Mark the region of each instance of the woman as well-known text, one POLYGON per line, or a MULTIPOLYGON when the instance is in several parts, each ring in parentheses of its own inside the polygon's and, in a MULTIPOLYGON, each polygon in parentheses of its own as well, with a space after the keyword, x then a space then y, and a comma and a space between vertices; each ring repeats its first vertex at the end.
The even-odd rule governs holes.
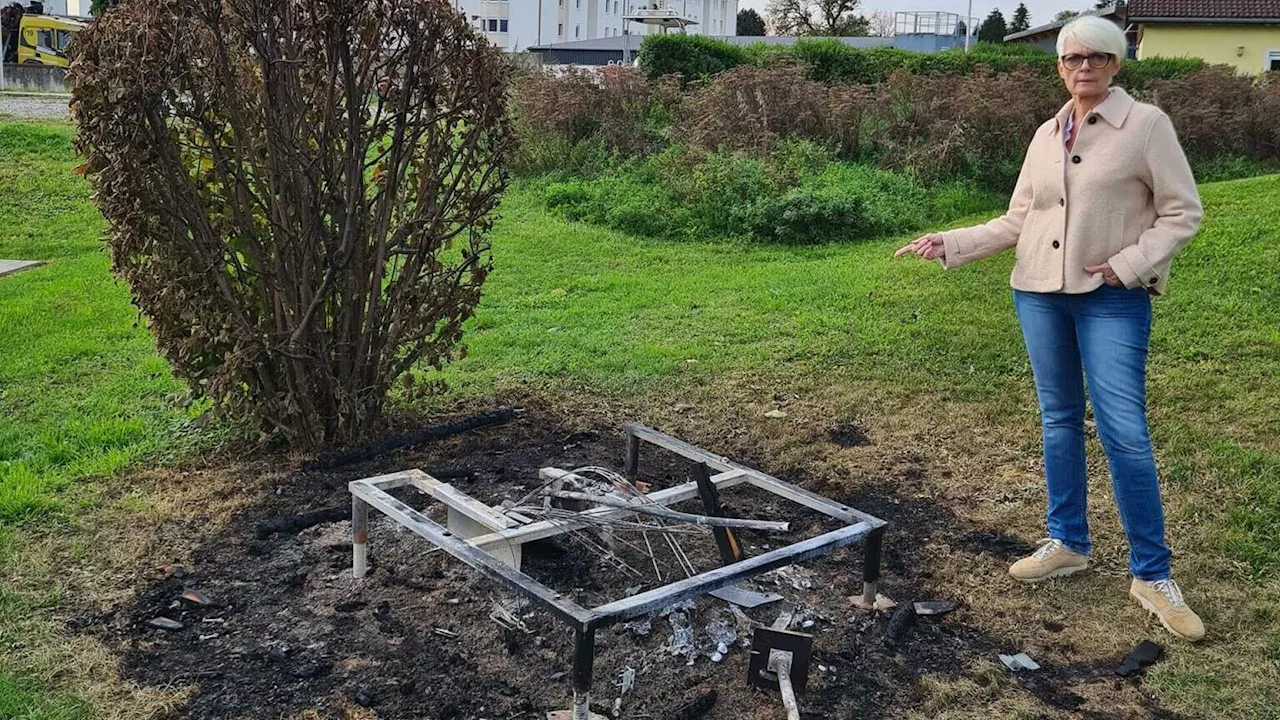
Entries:
POLYGON ((1008 572, 1016 579, 1032 583, 1085 570, 1091 550, 1086 514, 1087 483, 1084 379, 1086 375, 1098 431, 1109 461, 1115 497, 1130 549, 1131 595, 1172 633, 1192 641, 1202 639, 1205 629, 1170 576, 1170 551, 1165 541, 1163 510, 1146 417, 1145 378, 1151 319, 1151 296, 1164 293, 1172 258, 1196 233, 1203 212, 1193 176, 1169 118, 1156 107, 1134 101, 1123 89, 1108 87, 1123 59, 1127 43, 1116 25, 1092 16, 1068 23, 1058 37, 1058 70, 1073 98, 1054 117, 1038 128, 1030 144, 1007 213, 983 225, 924 236, 897 251, 939 260, 950 269, 1017 247, 1012 280, 1015 306, 1031 362, 1042 416, 1049 537, 1035 553, 1014 563, 1008 572))

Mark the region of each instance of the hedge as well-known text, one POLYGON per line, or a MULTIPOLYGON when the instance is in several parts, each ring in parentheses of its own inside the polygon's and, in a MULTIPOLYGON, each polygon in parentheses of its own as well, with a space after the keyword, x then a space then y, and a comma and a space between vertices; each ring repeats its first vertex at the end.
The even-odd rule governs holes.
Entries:
POLYGON ((645 38, 638 53, 638 61, 645 74, 652 78, 670 74, 682 75, 687 81, 711 76, 746 62, 749 58, 742 47, 723 41, 696 35, 652 35, 645 38))
MULTIPOLYGON (((1032 45, 979 43, 966 54, 961 48, 925 54, 892 47, 853 48, 835 39, 800 39, 793 47, 757 43, 744 47, 702 36, 658 35, 645 38, 639 53, 640 68, 650 79, 676 73, 688 80, 703 79, 740 65, 768 66, 781 61, 798 61, 808 66, 810 79, 827 84, 846 83, 879 84, 898 68, 921 75, 963 75, 981 71, 1005 72, 1027 67, 1050 76, 1056 75, 1056 57, 1032 45)), ((1126 61, 1116 79, 1116 84, 1138 92, 1155 80, 1178 78, 1205 67, 1204 60, 1190 58, 1154 58, 1126 61)))

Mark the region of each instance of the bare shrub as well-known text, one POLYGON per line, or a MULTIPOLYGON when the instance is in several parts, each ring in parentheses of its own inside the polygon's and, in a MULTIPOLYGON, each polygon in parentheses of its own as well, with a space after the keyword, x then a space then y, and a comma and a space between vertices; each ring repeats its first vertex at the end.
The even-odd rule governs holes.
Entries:
POLYGON ((995 185, 1011 184, 1026 147, 1036 128, 1055 113, 1063 100, 1053 81, 1027 69, 1007 73, 953 77, 941 76, 915 76, 899 70, 877 89, 867 135, 885 167, 912 172, 922 179, 930 181, 952 176, 969 176, 995 185))
POLYGON ((863 136, 865 121, 874 113, 874 93, 870 87, 863 85, 837 85, 827 88, 827 102, 825 122, 827 135, 841 157, 852 159, 858 157, 862 154, 866 140, 863 136))
POLYGON ((353 442, 377 426, 390 385, 420 362, 437 368, 454 355, 491 265, 487 235, 507 179, 503 167, 514 144, 504 102, 507 69, 499 54, 442 0, 128 0, 83 31, 72 46, 73 114, 79 124, 76 146, 85 157, 97 204, 109 221, 113 268, 128 284, 175 373, 236 417, 253 418, 299 447, 353 442))
POLYGON ((1159 106, 1170 116, 1184 149, 1193 156, 1208 158, 1251 153, 1250 133, 1257 90, 1256 81, 1250 77, 1237 74, 1228 66, 1210 66, 1178 78, 1152 81, 1146 94, 1149 101, 1159 106))
POLYGON ((533 136, 552 136, 573 144, 586 139, 599 130, 598 105, 599 89, 593 76, 585 71, 575 69, 558 74, 535 72, 522 76, 514 86, 512 96, 512 109, 516 125, 522 138, 533 136))
POLYGON ((600 89, 597 111, 600 121, 601 135, 605 148, 629 156, 650 154, 658 148, 661 138, 653 121, 665 120, 677 107, 681 98, 678 78, 668 76, 655 80, 649 80, 637 69, 617 66, 601 67, 598 84, 600 89))
POLYGON ((1256 100, 1252 107, 1253 136, 1257 155, 1267 159, 1280 159, 1280 95, 1280 72, 1272 72, 1263 77, 1257 88, 1256 100))
POLYGON ((723 149, 764 151, 771 147, 776 139, 793 135, 810 139, 822 139, 826 127, 827 99, 824 86, 807 78, 805 67, 792 63, 763 68, 740 66, 720 74, 692 92, 686 100, 682 119, 673 133, 697 148, 705 150, 723 149))

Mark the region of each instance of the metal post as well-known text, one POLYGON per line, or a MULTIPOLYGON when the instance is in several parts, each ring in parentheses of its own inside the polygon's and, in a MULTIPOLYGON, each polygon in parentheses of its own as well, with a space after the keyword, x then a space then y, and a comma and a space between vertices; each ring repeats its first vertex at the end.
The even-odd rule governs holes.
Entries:
POLYGON ((972 0, 969 0, 967 15, 965 19, 965 52, 968 53, 970 48, 970 38, 973 32, 972 24, 973 20, 972 13, 972 0))
POLYGON ((636 435, 632 433, 628 433, 626 455, 624 467, 624 475, 630 479, 634 479, 637 475, 639 462, 640 438, 636 435))
POLYGON ((793 657, 793 652, 771 651, 769 668, 777 677, 784 707, 786 708, 788 720, 800 720, 799 708, 790 674, 793 657))
POLYGON ((369 506, 367 502, 353 495, 352 502, 352 534, 353 556, 353 577, 360 580, 367 575, 367 551, 369 506))
POLYGON ((863 571, 864 583, 862 594, 862 606, 869 608, 874 605, 878 588, 881 566, 881 556, 884 528, 880 527, 872 531, 866 538, 864 548, 864 567, 863 571))
MULTIPOLYGON (((708 466, 704 463, 698 462, 693 465, 693 474, 706 515, 712 517, 722 517, 723 513, 717 492, 711 480, 708 466)), ((735 534, 728 527, 713 527, 712 532, 721 556, 722 565, 732 564, 742 559, 742 550, 735 534)))
POLYGON ((0 91, 5 90, 5 85, 4 64, 6 56, 5 36, 3 24, 3 8, 0 8, 0 91))
POLYGON ((572 720, 591 720, 590 703, 590 693, 592 682, 594 657, 595 629, 577 629, 575 633, 573 680, 574 691, 572 713, 572 720))

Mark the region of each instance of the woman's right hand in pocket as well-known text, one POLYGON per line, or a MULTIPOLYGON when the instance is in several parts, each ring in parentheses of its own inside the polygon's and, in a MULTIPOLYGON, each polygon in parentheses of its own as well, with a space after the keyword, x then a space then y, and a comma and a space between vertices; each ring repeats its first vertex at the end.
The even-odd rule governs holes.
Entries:
POLYGON ((923 236, 897 250, 894 256, 899 257, 905 254, 914 253, 920 257, 929 260, 945 260, 945 247, 942 235, 935 233, 931 233, 923 236))

